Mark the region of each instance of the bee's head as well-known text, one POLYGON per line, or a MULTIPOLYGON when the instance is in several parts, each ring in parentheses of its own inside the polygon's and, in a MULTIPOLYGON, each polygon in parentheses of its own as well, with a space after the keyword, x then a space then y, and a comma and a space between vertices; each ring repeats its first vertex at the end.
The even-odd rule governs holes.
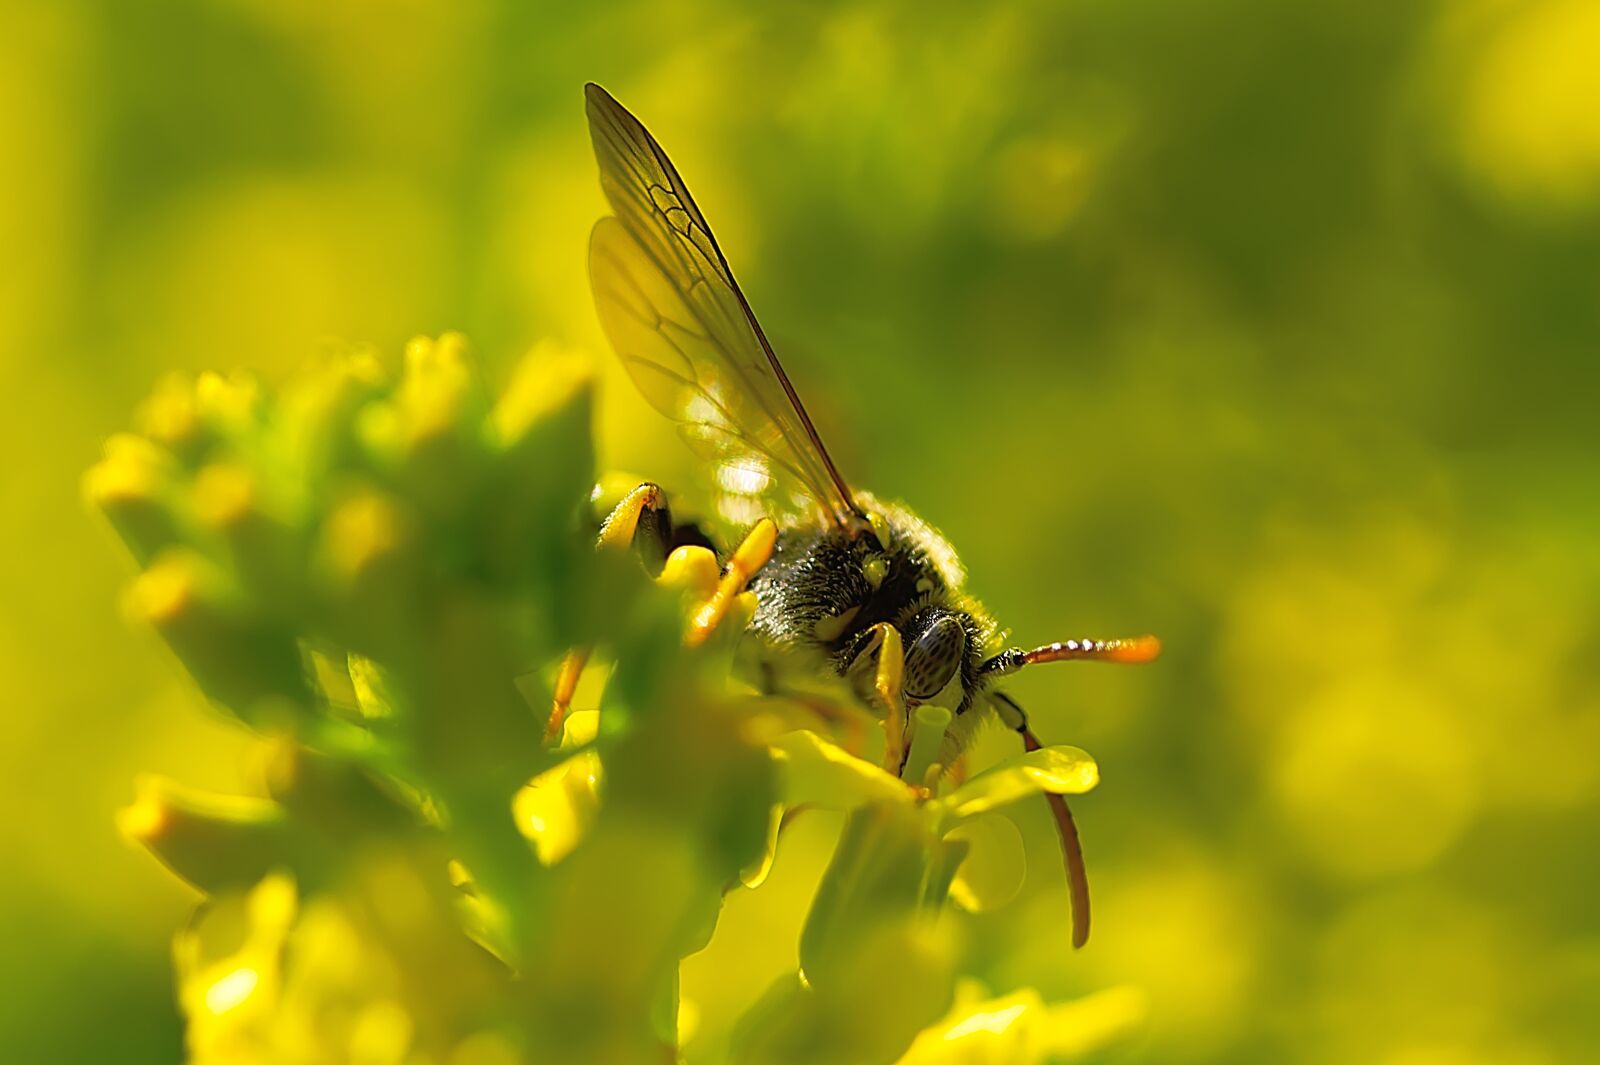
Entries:
POLYGON ((967 709, 973 699, 993 682, 1030 664, 1066 660, 1090 660, 1132 664, 1151 661, 1160 653, 1160 643, 1153 635, 1114 640, 1078 639, 1054 643, 1028 651, 1011 647, 985 659, 982 653, 984 629, 977 618, 967 611, 931 604, 918 609, 900 625, 904 642, 903 692, 909 704, 936 703, 958 713, 967 709))

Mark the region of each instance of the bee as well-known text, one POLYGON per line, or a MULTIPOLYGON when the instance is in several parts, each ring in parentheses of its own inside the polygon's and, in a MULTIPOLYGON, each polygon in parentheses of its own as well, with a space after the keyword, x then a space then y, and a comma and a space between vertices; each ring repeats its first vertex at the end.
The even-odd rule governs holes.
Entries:
MULTIPOLYGON (((965 587, 965 574, 951 543, 908 508, 851 488, 831 457, 686 185, 652 134, 603 88, 586 85, 587 114, 604 194, 615 214, 601 219, 591 233, 589 267, 598 316, 609 341, 647 402, 676 422, 690 447, 712 464, 718 482, 736 500, 758 500, 764 516, 732 554, 718 591, 693 620, 689 639, 703 638, 747 585, 757 603, 749 631, 759 647, 806 656, 878 697, 886 712, 886 766, 898 773, 905 763, 905 713, 923 703, 945 706, 952 714, 939 764, 953 766, 983 721, 997 719, 1020 736, 1025 750, 1040 749, 1023 708, 996 684, 1028 665, 1072 659, 1131 663, 1151 660, 1160 650, 1156 638, 1067 640, 1027 650, 1001 646, 1002 630, 965 587)), ((647 483, 632 491, 601 525, 601 544, 632 544, 657 573, 675 547, 708 542, 695 526, 674 524, 664 491, 647 483)), ((1064 798, 1049 798, 1062 844, 1072 906, 1073 944, 1082 946, 1089 932, 1088 884, 1076 826, 1064 798)), ((571 657, 557 682, 554 726, 577 680, 571 657)))

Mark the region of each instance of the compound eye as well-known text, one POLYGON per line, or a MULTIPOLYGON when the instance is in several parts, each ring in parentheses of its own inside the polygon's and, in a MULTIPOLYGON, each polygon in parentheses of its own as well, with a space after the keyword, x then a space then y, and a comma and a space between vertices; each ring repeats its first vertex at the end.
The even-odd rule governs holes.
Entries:
POLYGON ((903 688, 908 697, 921 701, 936 697, 955 675, 965 650, 966 634, 961 624, 952 616, 944 614, 928 625, 914 640, 906 653, 903 688))

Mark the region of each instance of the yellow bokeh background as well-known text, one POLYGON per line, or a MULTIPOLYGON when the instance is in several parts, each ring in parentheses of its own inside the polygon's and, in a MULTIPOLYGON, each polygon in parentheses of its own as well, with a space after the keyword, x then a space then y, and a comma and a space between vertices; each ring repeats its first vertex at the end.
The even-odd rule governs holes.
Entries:
MULTIPOLYGON (((1109 3, 597 3, 9 0, 0 10, 0 804, 0 1056, 9 1061, 174 1061, 181 1051, 168 944, 195 899, 116 834, 113 817, 143 770, 229 791, 253 780, 250 743, 200 699, 156 638, 126 623, 117 606, 132 565, 80 500, 79 475, 166 370, 247 367, 271 381, 319 350, 369 341, 392 357, 410 335, 461 329, 496 382, 540 340, 596 352, 604 368, 601 455, 671 486, 696 484, 692 461, 606 355, 586 286, 586 234, 603 209, 583 120, 581 84, 599 80, 649 124, 682 169, 847 472, 882 495, 905 498, 960 546, 977 591, 1023 642, 1156 631, 1169 651, 1146 670, 1062 666, 1021 675, 1012 686, 1044 738, 1093 751, 1105 781, 1077 805, 1098 903, 1094 940, 1074 956, 1064 942, 1065 898, 1044 808, 1015 814, 1033 860, 1018 899, 973 921, 985 980, 998 992, 1031 985, 1052 1002, 1120 984, 1144 989, 1149 1023, 1110 1061, 1458 1064, 1583 1062, 1599 1055, 1600 625, 1600 106, 1600 13, 1586 0, 1477 0, 1426 5, 1109 3)), ((683 988, 710 1047, 757 990, 785 969, 838 821, 803 818, 765 886, 732 898, 713 948, 686 963, 683 988)))

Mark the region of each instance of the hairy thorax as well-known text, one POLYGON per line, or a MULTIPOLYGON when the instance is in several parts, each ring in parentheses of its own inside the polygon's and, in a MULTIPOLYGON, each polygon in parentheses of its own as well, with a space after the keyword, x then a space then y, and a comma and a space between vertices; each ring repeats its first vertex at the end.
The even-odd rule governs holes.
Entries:
POLYGON ((914 631, 917 620, 936 610, 953 616, 963 628, 961 674, 968 675, 996 635, 987 614, 961 589, 966 577, 950 544, 931 526, 902 506, 882 503, 860 492, 861 505, 886 518, 888 544, 870 532, 851 533, 831 527, 787 530, 780 534, 772 556, 751 584, 759 602, 751 629, 760 640, 776 648, 817 651, 828 657, 837 672, 844 673, 854 662, 861 637, 878 623, 888 623, 904 634, 914 631))

